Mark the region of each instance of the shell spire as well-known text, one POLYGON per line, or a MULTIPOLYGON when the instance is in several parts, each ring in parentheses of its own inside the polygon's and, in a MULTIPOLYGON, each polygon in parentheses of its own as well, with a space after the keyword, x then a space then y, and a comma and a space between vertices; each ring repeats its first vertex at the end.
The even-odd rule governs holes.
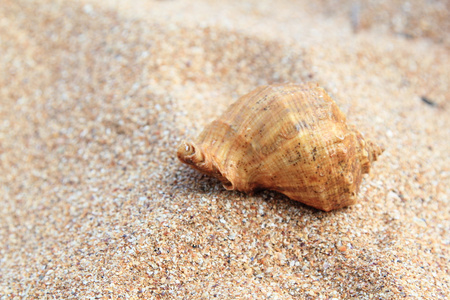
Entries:
POLYGON ((223 115, 208 125, 194 142, 182 142, 177 151, 178 159, 199 171, 218 178, 227 189, 251 193, 256 190, 267 189, 280 192, 295 200, 322 210, 328 211, 353 204, 357 201, 357 195, 363 174, 368 173, 372 164, 384 150, 371 140, 365 140, 362 134, 354 128, 347 125, 345 116, 326 92, 315 83, 304 84, 282 84, 260 87, 234 102, 223 115))
POLYGON ((183 141, 180 145, 177 151, 177 155, 179 160, 189 165, 193 168, 203 173, 217 178, 221 181, 225 188, 229 189, 233 189, 231 184, 221 173, 213 163, 210 158, 206 158, 201 148, 198 148, 193 142, 189 142, 183 141))

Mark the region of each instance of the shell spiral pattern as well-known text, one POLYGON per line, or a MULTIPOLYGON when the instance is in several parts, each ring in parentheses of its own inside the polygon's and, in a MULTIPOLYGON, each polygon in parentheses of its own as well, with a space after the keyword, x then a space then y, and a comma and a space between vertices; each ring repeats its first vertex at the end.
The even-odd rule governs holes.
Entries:
POLYGON ((177 156, 181 161, 202 172, 218 178, 227 189, 251 193, 258 190, 267 189, 277 191, 286 195, 290 198, 321 210, 328 211, 354 204, 357 200, 357 195, 363 174, 368 173, 372 164, 384 150, 369 140, 365 140, 360 132, 351 126, 347 125, 345 116, 324 89, 313 83, 303 84, 282 84, 259 87, 232 104, 222 116, 208 125, 194 142, 182 142, 177 151, 177 156))

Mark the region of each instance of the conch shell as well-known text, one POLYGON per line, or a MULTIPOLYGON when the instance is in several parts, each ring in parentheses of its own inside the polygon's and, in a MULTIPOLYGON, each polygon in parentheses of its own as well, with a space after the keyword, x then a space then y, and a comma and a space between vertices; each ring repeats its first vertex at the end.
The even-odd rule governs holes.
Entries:
POLYGON ((357 200, 357 195, 363 174, 368 173, 372 164, 384 150, 369 140, 365 140, 360 132, 346 124, 346 117, 324 89, 313 83, 303 84, 282 84, 262 86, 242 97, 229 107, 221 117, 209 124, 194 142, 182 142, 177 151, 178 158, 195 169, 219 179, 227 190, 237 190, 249 193, 263 189, 273 190, 285 194, 290 198, 321 210, 328 211, 354 204, 357 200))

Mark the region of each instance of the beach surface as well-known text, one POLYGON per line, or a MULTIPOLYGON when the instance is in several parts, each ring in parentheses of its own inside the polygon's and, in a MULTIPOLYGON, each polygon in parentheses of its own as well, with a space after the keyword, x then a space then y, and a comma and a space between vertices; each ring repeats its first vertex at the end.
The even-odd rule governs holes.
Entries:
POLYGON ((0 6, 0 299, 449 299, 450 282, 450 3, 446 1, 335 1, 329 0, 233 1, 203 0, 193 1, 113 0, 109 1, 3 0, 0 6), (264 191, 251 195, 225 190, 218 180, 201 174, 178 162, 175 151, 182 140, 195 138, 207 124, 219 116, 232 102, 262 84, 315 81, 327 90, 351 123, 366 136, 386 148, 362 183, 357 204, 328 213, 313 209, 273 191, 264 191))

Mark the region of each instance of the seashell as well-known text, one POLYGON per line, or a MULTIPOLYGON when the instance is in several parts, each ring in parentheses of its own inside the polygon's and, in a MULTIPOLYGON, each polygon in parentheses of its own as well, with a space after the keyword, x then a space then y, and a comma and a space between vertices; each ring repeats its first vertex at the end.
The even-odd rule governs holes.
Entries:
POLYGON ((292 199, 325 211, 341 208, 355 203, 363 174, 368 173, 372 164, 384 149, 369 140, 364 139, 361 133, 354 128, 346 124, 346 117, 324 89, 313 83, 303 84, 282 84, 262 86, 242 97, 229 107, 222 116, 208 125, 194 142, 182 142, 177 151, 178 158, 195 169, 204 173, 218 178, 226 189, 252 193, 257 190, 268 189, 282 193, 292 199))

